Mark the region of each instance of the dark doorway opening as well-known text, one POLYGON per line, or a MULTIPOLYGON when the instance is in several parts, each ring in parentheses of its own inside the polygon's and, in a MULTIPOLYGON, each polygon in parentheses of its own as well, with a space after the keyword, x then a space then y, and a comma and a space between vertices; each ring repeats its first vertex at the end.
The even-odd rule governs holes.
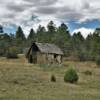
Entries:
POLYGON ((59 55, 55 54, 54 55, 54 59, 56 63, 57 61, 57 56, 59 55))
POLYGON ((33 63, 33 59, 31 54, 29 57, 29 63, 33 63))

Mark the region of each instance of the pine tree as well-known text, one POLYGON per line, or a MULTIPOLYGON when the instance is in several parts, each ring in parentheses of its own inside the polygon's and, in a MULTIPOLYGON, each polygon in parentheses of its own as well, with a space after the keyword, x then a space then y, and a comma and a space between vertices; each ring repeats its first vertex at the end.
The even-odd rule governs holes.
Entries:
POLYGON ((19 26, 16 32, 16 39, 21 40, 25 40, 25 36, 21 27, 19 26))
POLYGON ((28 40, 32 40, 35 41, 35 33, 34 29, 31 29, 29 35, 28 36, 28 40))
POLYGON ((93 54, 93 55, 98 56, 99 55, 100 57, 100 28, 96 28, 92 36, 91 43, 91 47, 93 54))
POLYGON ((65 54, 68 54, 70 49, 70 37, 71 37, 69 32, 68 29, 67 25, 63 23, 57 28, 57 31, 54 35, 52 39, 53 43, 57 44, 57 45, 63 49, 63 51, 68 52, 65 54))
POLYGON ((55 25, 53 21, 50 21, 47 26, 48 32, 50 34, 54 34, 56 30, 56 29, 55 25))
POLYGON ((40 25, 39 26, 37 30, 36 39, 37 42, 48 42, 46 40, 48 39, 46 38, 47 36, 45 27, 44 27, 40 25))

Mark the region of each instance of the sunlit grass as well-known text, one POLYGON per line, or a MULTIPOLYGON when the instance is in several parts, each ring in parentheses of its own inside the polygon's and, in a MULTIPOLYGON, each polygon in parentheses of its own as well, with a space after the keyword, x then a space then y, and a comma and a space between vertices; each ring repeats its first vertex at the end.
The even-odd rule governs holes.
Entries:
POLYGON ((24 56, 20 56, 20 58, 15 60, 8 60, 5 58, 0 58, 0 100, 100 100, 100 69, 96 67, 95 63, 91 62, 73 62, 69 61, 64 62, 64 64, 60 65, 36 65, 28 64, 26 58, 25 60, 24 56), (68 68, 68 67, 72 67, 75 68, 78 73, 79 77, 79 80, 77 84, 73 84, 65 83, 63 79, 65 72, 68 68), (50 81, 51 76, 53 73, 56 77, 56 81, 55 83, 50 81), (88 70, 92 72, 92 75, 85 75, 84 72, 88 70))

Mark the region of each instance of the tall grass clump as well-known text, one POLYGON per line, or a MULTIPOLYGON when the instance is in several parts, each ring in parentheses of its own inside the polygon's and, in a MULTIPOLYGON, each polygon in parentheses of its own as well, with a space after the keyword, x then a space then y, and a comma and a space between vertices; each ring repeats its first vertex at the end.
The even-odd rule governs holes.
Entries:
POLYGON ((83 73, 86 75, 92 75, 92 71, 87 70, 83 73))
POLYGON ((51 82, 56 82, 56 78, 55 75, 51 75, 51 82))

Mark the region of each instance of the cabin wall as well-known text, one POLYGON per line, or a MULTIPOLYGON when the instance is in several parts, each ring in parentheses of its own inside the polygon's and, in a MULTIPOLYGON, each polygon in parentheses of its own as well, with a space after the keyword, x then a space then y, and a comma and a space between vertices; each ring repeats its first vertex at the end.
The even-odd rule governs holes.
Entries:
POLYGON ((34 53, 31 49, 29 56, 29 61, 30 63, 39 64, 47 64, 60 63, 58 64, 62 63, 62 55, 52 54, 48 54, 42 53, 38 51, 36 53, 34 50, 34 53))
POLYGON ((28 61, 29 63, 33 63, 32 52, 32 51, 31 49, 28 55, 28 61))
POLYGON ((31 49, 28 56, 28 61, 29 63, 33 63, 36 64, 37 62, 37 52, 32 50, 33 49, 31 49))
POLYGON ((37 64, 37 54, 39 51, 36 45, 34 44, 33 43, 30 53, 29 57, 30 55, 30 59, 31 63, 37 64))
POLYGON ((55 59, 55 55, 53 54, 46 54, 38 52, 37 55, 37 63, 40 64, 47 64, 60 63, 58 64, 62 63, 62 56, 61 55, 57 55, 55 59))
POLYGON ((62 63, 62 56, 60 55, 58 55, 56 59, 57 61, 57 63, 62 63))
POLYGON ((48 58, 47 56, 48 60, 48 63, 62 63, 62 55, 54 54, 48 54, 48 58))
POLYGON ((37 63, 40 64, 46 64, 47 63, 46 54, 39 52, 37 52, 37 63))
POLYGON ((47 63, 51 64, 54 63, 54 54, 47 54, 47 63))

